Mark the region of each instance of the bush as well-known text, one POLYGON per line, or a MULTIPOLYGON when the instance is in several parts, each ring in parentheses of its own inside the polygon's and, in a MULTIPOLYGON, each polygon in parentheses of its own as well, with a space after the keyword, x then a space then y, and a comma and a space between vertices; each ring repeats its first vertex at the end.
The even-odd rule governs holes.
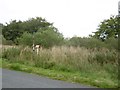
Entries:
POLYGON ((89 55, 88 61, 91 63, 96 62, 101 65, 109 63, 117 65, 118 63, 118 59, 117 55, 118 57, 117 52, 118 51, 114 50, 110 51, 110 50, 103 48, 104 49, 99 49, 99 51, 94 52, 93 51, 94 55, 89 55))
POLYGON ((27 45, 32 46, 33 42, 33 35, 29 33, 25 32, 20 38, 17 38, 16 42, 18 42, 18 44, 23 45, 27 45))
POLYGON ((110 49, 114 49, 118 50, 118 38, 110 38, 106 40, 105 43, 107 48, 110 49))
POLYGON ((66 39, 66 43, 64 43, 68 46, 73 46, 77 47, 78 46, 92 49, 93 48, 97 48, 98 49, 103 48, 107 48, 111 50, 111 49, 115 49, 118 50, 118 39, 112 38, 110 38, 105 41, 104 42, 98 39, 92 37, 90 38, 82 37, 84 38, 78 37, 73 37, 69 39, 66 39))
POLYGON ((52 28, 48 28, 43 31, 42 29, 42 31, 40 30, 37 32, 33 34, 31 34, 26 32, 21 36, 23 37, 17 38, 16 42, 17 42, 21 45, 27 45, 32 46, 32 45, 34 41, 35 46, 37 44, 42 45, 42 46, 47 48, 57 45, 61 45, 63 41, 63 37, 62 34, 61 34, 56 31, 55 32, 52 28), (33 37, 34 35, 34 39, 33 37))
POLYGON ((4 49, 2 53, 2 58, 9 59, 7 60, 13 61, 17 60, 19 57, 20 53, 20 49, 18 48, 16 48, 12 47, 14 48, 4 49))
POLYGON ((20 65, 18 64, 13 64, 10 68, 14 70, 21 70, 20 65))

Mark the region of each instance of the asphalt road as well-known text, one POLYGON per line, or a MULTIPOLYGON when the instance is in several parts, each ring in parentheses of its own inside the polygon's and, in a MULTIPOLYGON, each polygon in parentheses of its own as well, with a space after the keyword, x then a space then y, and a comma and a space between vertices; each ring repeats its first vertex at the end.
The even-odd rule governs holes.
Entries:
POLYGON ((10 70, 2 69, 2 88, 90 88, 90 87, 78 84, 65 82, 65 81, 54 80, 44 77, 36 75, 23 72, 18 71, 14 71, 10 70))

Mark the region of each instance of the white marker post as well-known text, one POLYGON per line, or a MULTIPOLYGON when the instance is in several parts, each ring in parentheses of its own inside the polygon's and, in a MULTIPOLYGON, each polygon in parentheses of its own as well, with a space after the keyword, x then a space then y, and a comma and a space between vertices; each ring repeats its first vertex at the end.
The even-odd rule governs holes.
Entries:
POLYGON ((38 56, 40 45, 36 45, 36 50, 38 56))

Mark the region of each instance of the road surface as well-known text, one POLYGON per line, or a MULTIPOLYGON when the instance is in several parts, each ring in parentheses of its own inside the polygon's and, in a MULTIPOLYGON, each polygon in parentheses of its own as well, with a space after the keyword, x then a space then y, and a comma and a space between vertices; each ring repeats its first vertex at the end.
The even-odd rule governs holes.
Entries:
POLYGON ((18 71, 14 71, 5 69, 2 69, 2 88, 89 88, 91 87, 80 85, 81 84, 70 83, 63 81, 58 80, 54 80, 44 77, 28 73, 18 71))

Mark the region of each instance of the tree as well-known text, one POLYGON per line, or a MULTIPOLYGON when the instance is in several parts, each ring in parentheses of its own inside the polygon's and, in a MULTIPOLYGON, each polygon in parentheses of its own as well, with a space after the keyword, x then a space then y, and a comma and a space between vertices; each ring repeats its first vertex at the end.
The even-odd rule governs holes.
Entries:
POLYGON ((37 18, 31 18, 28 20, 24 22, 23 22, 21 26, 23 30, 33 34, 34 33, 38 31, 38 29, 42 28, 40 29, 51 27, 54 25, 52 23, 45 21, 47 20, 40 17, 35 17, 37 18))
POLYGON ((20 21, 16 22, 18 21, 14 20, 10 22, 10 24, 7 23, 7 25, 3 27, 2 34, 5 38, 6 40, 10 40, 15 41, 16 38, 21 36, 23 32, 20 25, 22 22, 20 21))
POLYGON ((38 31, 39 28, 40 30, 40 27, 43 31, 43 28, 53 27, 53 24, 48 22, 44 19, 40 17, 35 17, 37 18, 30 18, 29 20, 25 21, 21 22, 23 21, 18 21, 14 20, 9 23, 9 25, 7 22, 7 25, 3 27, 3 32, 2 33, 6 40, 11 40, 15 42, 17 38, 21 37, 24 32, 28 32, 33 34, 34 33, 38 31))
POLYGON ((120 28, 117 27, 120 26, 119 19, 120 21, 120 18, 117 16, 112 16, 108 19, 107 19, 100 23, 99 28, 98 26, 98 31, 94 32, 95 35, 92 36, 99 39, 102 39, 103 41, 110 38, 115 37, 113 38, 118 38, 118 33, 120 30, 120 28))

